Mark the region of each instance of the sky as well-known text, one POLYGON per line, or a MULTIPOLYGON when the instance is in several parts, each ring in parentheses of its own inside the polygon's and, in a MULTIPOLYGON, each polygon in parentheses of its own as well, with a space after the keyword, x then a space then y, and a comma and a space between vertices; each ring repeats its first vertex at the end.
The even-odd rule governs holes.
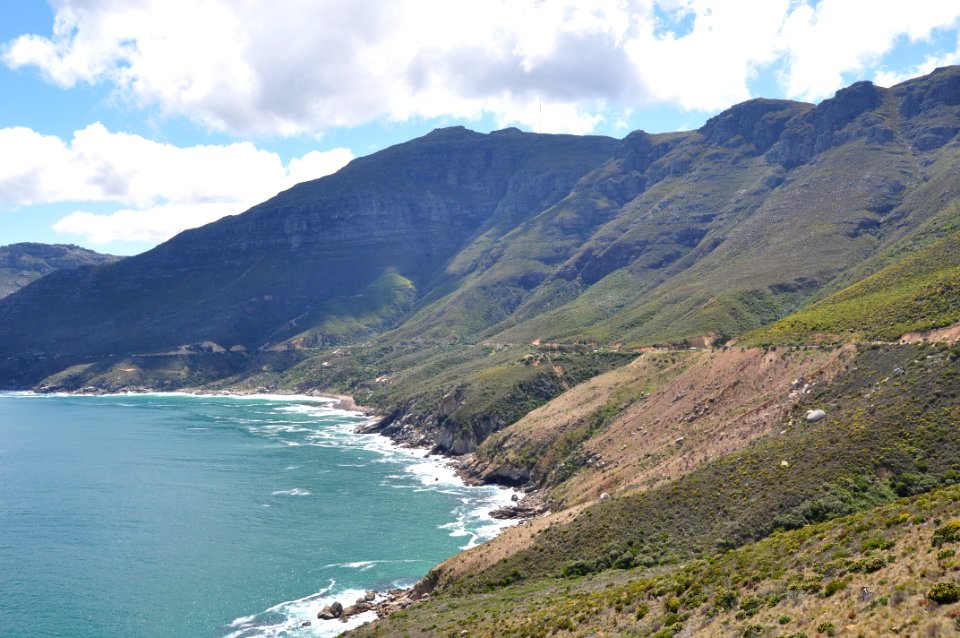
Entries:
POLYGON ((621 138, 635 129, 657 132, 694 129, 730 105, 755 97, 785 98, 817 103, 858 79, 886 86, 960 61, 960 3, 955 0, 458 0, 5 0, 0 3, 0 245, 28 241, 76 244, 102 252, 127 255, 145 251, 181 231, 242 211, 297 183, 332 173, 352 159, 446 126, 461 125, 483 133, 511 126, 537 133, 601 134, 621 138))

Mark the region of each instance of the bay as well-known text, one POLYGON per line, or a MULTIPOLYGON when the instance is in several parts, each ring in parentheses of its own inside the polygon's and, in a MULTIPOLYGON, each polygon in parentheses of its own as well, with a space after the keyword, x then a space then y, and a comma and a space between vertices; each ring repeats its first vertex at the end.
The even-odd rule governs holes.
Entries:
MULTIPOLYGON (((422 451, 397 448, 381 436, 354 433, 364 415, 332 409, 329 404, 309 397, 245 397, 160 394, 89 396, 0 393, 0 635, 49 637, 207 636, 211 637, 330 636, 346 629, 339 621, 316 621, 316 611, 331 601, 351 602, 365 590, 407 586, 444 558, 495 535, 502 525, 486 513, 510 500, 511 492, 491 487, 465 487, 441 459, 426 457, 422 451)), ((349 627, 371 618, 369 614, 354 620, 349 627)))

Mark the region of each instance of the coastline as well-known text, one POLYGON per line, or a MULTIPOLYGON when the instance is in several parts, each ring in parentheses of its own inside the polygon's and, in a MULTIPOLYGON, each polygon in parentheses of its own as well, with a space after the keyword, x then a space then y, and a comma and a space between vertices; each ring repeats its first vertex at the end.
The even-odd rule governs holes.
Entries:
MULTIPOLYGON (((241 400, 275 400, 281 402, 301 402, 315 405, 319 408, 335 410, 348 415, 366 417, 366 422, 349 426, 358 435, 375 435, 384 454, 403 451, 410 454, 415 465, 432 465, 434 470, 421 466, 417 472, 409 466, 404 470, 420 478, 426 488, 434 486, 426 481, 437 481, 442 486, 454 481, 462 488, 485 487, 499 489, 504 496, 484 510, 483 514, 491 519, 490 529, 496 529, 492 534, 479 536, 472 532, 457 533, 454 526, 451 536, 467 534, 471 537, 470 541, 451 556, 491 539, 507 527, 520 522, 516 517, 493 517, 492 513, 516 503, 523 494, 516 489, 470 480, 463 473, 463 459, 435 453, 430 446, 417 446, 408 441, 399 441, 379 431, 377 426, 383 419, 375 410, 357 405, 351 397, 319 392, 304 393, 213 391, 191 388, 174 391, 153 391, 142 388, 130 388, 115 392, 85 388, 72 392, 54 391, 50 392, 14 391, 9 393, 40 398, 47 396, 82 397, 176 396, 202 398, 227 398, 241 400)), ((309 618, 297 618, 298 627, 307 627, 304 623, 310 622, 317 635, 335 635, 405 608, 429 596, 432 587, 428 578, 421 576, 406 588, 397 587, 375 592, 373 601, 366 599, 372 590, 361 592, 365 599, 351 598, 355 591, 341 592, 338 599, 326 606, 330 599, 321 591, 300 599, 304 605, 313 605, 309 612, 309 618), (326 608, 333 606, 326 620, 318 618, 326 608)), ((272 609, 289 605, 300 601, 280 602, 272 609)), ((248 635, 240 630, 237 635, 248 635)))

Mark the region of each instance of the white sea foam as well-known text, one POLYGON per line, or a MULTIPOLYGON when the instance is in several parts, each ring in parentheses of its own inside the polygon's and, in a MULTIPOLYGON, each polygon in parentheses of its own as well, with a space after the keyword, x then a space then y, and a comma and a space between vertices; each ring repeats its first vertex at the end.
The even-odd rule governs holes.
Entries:
MULTIPOLYGON (((281 395, 275 399, 286 403, 271 408, 267 415, 282 420, 263 419, 269 423, 241 423, 246 432, 289 446, 305 445, 376 454, 369 460, 363 456, 353 459, 362 463, 338 463, 345 467, 361 466, 370 462, 396 464, 398 469, 388 474, 382 483, 384 487, 417 491, 433 491, 455 497, 456 505, 451 512, 452 521, 439 526, 451 536, 463 540, 462 549, 473 547, 493 537, 501 530, 517 522, 496 520, 489 516, 490 511, 509 503, 516 490, 467 486, 456 473, 456 469, 443 457, 429 454, 427 450, 401 447, 381 435, 357 433, 356 427, 363 422, 362 415, 331 408, 332 400, 318 400, 309 396, 310 403, 301 403, 301 398, 281 395)), ((319 609, 335 600, 348 604, 362 595, 361 591, 333 592, 335 584, 332 580, 331 585, 317 594, 276 605, 259 614, 235 620, 229 628, 228 638, 281 638, 296 636, 326 637, 336 635, 375 618, 373 613, 356 616, 346 623, 316 620, 319 609), (308 620, 312 623, 308 628, 300 625, 308 620)), ((402 559, 397 561, 362 560, 326 565, 325 570, 343 569, 364 573, 385 562, 425 562, 402 559)), ((311 493, 301 487, 274 491, 272 496, 307 496, 311 493)), ((302 466, 287 466, 287 470, 298 469, 302 466)), ((409 586, 409 581, 396 586, 409 586)), ((263 398, 262 394, 248 398, 263 398)))
POLYGON ((364 595, 364 591, 353 589, 335 592, 335 581, 331 581, 329 586, 317 593, 297 600, 287 601, 271 607, 258 614, 239 618, 230 623, 226 628, 225 638, 285 638, 295 636, 299 637, 324 638, 335 636, 348 630, 359 626, 376 618, 375 612, 369 612, 351 617, 346 623, 339 620, 324 621, 316 618, 318 612, 325 606, 337 601, 346 606, 364 595), (304 623, 310 621, 310 627, 303 627, 304 623))
POLYGON ((309 490, 298 488, 292 488, 294 489, 282 490, 278 490, 271 493, 271 495, 276 496, 282 495, 299 496, 309 496, 312 494, 309 490))
POLYGON ((333 569, 340 568, 359 569, 363 571, 380 564, 399 563, 423 563, 428 561, 413 559, 394 559, 390 560, 376 560, 360 561, 344 563, 333 563, 324 566, 324 569, 333 569))

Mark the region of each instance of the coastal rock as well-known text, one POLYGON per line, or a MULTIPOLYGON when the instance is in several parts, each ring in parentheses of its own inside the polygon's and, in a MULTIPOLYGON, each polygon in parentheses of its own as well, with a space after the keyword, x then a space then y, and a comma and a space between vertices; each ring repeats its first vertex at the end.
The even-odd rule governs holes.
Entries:
POLYGON ((318 613, 317 618, 324 620, 330 620, 339 618, 343 615, 344 609, 341 603, 335 602, 330 605, 326 606, 318 613))
POLYGON ((346 622, 351 617, 374 609, 374 604, 366 602, 361 599, 356 604, 344 608, 339 618, 342 622, 346 622))
POLYGON ((437 410, 437 417, 442 420, 449 416, 459 407, 462 402, 462 392, 458 389, 454 389, 448 393, 442 398, 437 410))

